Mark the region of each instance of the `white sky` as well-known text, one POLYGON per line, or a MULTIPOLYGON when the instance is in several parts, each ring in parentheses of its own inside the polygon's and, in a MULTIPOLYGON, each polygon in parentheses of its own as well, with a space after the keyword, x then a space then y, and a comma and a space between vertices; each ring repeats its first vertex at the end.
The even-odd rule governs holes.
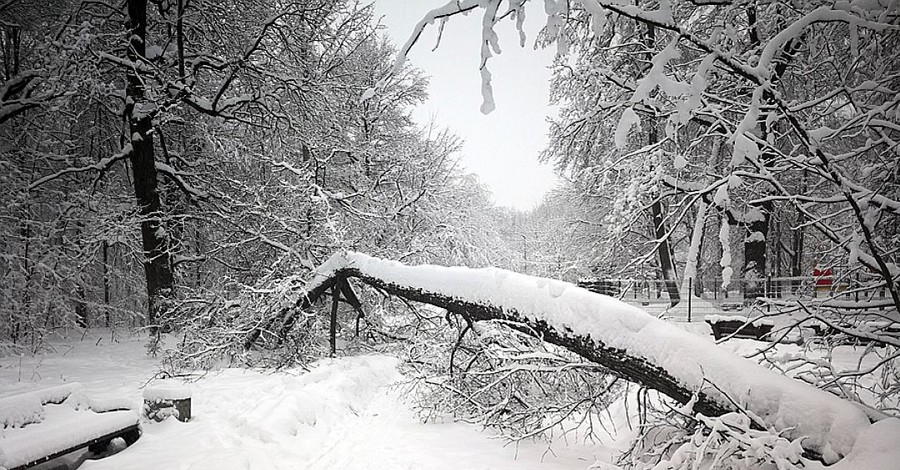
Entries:
MULTIPOLYGON (((529 2, 524 26, 528 37, 525 48, 520 47, 514 22, 507 18, 497 29, 502 53, 489 60, 488 67, 491 71, 496 109, 488 115, 480 114, 481 86, 479 69, 481 37, 481 11, 475 10, 467 16, 457 16, 450 19, 444 30, 440 47, 432 52, 436 39, 437 23, 428 27, 409 55, 409 62, 430 77, 429 99, 412 114, 421 125, 433 119, 438 127, 446 127, 463 139, 462 164, 490 188, 497 204, 524 210, 532 209, 556 182, 550 166, 538 164, 538 155, 546 145, 548 127, 545 118, 549 111, 549 71, 546 67, 552 62, 553 50, 533 50, 534 38, 546 20, 538 2, 529 2)), ((396 47, 400 48, 410 35, 416 23, 431 9, 446 4, 448 0, 374 0, 375 11, 396 47)))

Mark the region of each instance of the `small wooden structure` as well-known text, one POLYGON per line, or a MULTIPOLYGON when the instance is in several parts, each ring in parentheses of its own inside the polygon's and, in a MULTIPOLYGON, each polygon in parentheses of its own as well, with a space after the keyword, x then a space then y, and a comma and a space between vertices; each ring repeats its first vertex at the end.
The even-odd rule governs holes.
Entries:
POLYGON ((759 319, 751 321, 743 317, 733 316, 709 315, 705 317, 704 321, 710 325, 712 333, 716 340, 732 337, 747 338, 758 340, 765 340, 773 328, 774 324, 771 320, 759 319))
POLYGON ((80 384, 73 383, 0 398, 0 421, 4 427, 0 443, 0 469, 21 470, 35 466, 80 449, 86 448, 94 454, 99 454, 106 450, 111 441, 116 438, 122 438, 128 446, 132 444, 140 437, 139 414, 119 401, 106 402, 91 400, 86 397, 80 384))
POLYGON ((159 422, 170 416, 174 416, 179 421, 186 422, 191 419, 191 393, 189 388, 179 383, 171 381, 160 381, 144 389, 143 394, 144 403, 143 410, 145 415, 149 419, 159 422))

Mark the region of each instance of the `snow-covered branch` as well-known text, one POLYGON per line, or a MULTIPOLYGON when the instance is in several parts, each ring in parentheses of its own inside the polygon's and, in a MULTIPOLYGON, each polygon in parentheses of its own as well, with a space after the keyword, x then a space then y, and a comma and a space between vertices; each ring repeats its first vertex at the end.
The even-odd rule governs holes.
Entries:
POLYGON ((433 304, 476 321, 501 320, 525 325, 523 332, 539 335, 543 340, 562 346, 630 380, 658 390, 682 402, 688 402, 695 395, 694 409, 707 415, 717 415, 732 409, 736 402, 765 423, 794 438, 803 437, 804 448, 820 455, 826 462, 834 462, 851 452, 855 439, 869 424, 867 416, 850 403, 764 368, 719 348, 707 340, 695 336, 618 300, 590 292, 560 281, 533 277, 493 268, 475 269, 423 265, 409 266, 352 252, 343 252, 334 255, 316 270, 315 277, 307 284, 303 302, 312 302, 341 279, 356 278, 385 292, 411 300, 433 304))
POLYGON ((93 164, 80 167, 69 167, 58 171, 52 174, 43 177, 33 182, 28 186, 28 190, 32 190, 50 181, 67 174, 87 172, 91 171, 104 172, 111 168, 113 164, 128 157, 132 151, 132 147, 130 143, 124 146, 121 151, 111 156, 105 157, 93 164))

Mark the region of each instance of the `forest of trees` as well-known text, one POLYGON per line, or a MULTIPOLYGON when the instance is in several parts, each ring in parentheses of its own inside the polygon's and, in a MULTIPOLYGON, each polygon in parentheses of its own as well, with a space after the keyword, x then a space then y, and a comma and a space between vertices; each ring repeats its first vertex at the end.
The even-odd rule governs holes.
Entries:
POLYGON ((501 240, 492 232, 490 194, 457 166, 459 138, 435 127, 423 128, 410 121, 409 110, 424 99, 426 79, 409 67, 390 77, 378 97, 362 101, 359 96, 389 72, 395 51, 377 29, 371 7, 348 1, 258 2, 134 1, 125 8, 101 2, 63 1, 48 5, 11 0, 2 4, 3 85, 0 118, 2 179, 2 339, 13 344, 40 344, 41 335, 57 327, 114 325, 166 327, 247 293, 265 291, 294 275, 301 276, 337 248, 347 247, 407 260, 483 265, 502 262, 501 240))
MULTIPOLYGON (((246 335, 262 330, 278 364, 322 352, 325 317, 296 308, 305 278, 331 254, 344 248, 409 263, 498 267, 572 282, 584 276, 649 278, 663 281, 673 304, 690 293, 681 286, 689 278, 715 279, 722 289, 740 279, 746 298, 765 297, 766 277, 810 277, 814 266, 826 266, 863 301, 882 296, 888 313, 900 309, 900 14, 896 2, 717 0, 544 0, 545 26, 535 45, 558 48, 550 91, 559 110, 541 159, 554 166, 562 181, 534 210, 525 212, 493 206, 490 193, 459 165, 460 138, 436 124, 421 126, 409 113, 426 98, 427 78, 404 60, 424 29, 474 11, 483 17, 481 64, 485 73, 499 49, 495 24, 522 19, 528 0, 461 0, 429 12, 398 51, 385 36, 370 5, 352 0, 126 0, 122 2, 2 0, 0 4, 0 185, 0 354, 39 349, 54 329, 78 327, 147 328, 154 352, 160 332, 184 333, 180 349, 171 359, 183 365, 204 367, 243 355, 246 335)), ((597 408, 618 385, 601 371, 551 347, 542 358, 513 358, 508 352, 544 348, 533 339, 492 325, 473 331, 470 324, 386 300, 365 318, 363 338, 410 341, 405 350, 431 372, 467 360, 466 373, 455 376, 457 390, 474 390, 508 364, 539 363, 545 368, 496 380, 483 400, 503 400, 498 384, 529 387, 540 379, 554 384, 536 401, 547 404, 506 416, 480 415, 482 421, 527 437, 545 430, 541 416, 597 408), (390 308, 410 309, 413 326, 391 329, 378 317, 390 308), (417 334, 445 347, 427 351, 417 334), (559 376, 563 361, 576 364, 559 376)), ((808 382, 862 405, 875 416, 898 415, 900 340, 893 332, 899 319, 886 314, 875 331, 849 317, 831 321, 826 298, 781 308, 802 322, 815 319, 846 335, 882 341, 877 367, 845 371, 797 357, 772 362, 774 368, 813 367, 808 382)), ((485 110, 493 108, 490 75, 482 72, 485 110)), ((444 390, 434 395, 435 407, 461 405, 444 390)), ((358 336, 360 319, 347 312, 341 319, 358 336)))

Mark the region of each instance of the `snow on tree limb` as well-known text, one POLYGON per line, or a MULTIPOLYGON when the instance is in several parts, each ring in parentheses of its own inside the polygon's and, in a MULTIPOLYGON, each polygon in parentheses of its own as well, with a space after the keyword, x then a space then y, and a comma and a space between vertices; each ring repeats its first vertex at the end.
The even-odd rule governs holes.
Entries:
POLYGON ((315 277, 307 284, 303 302, 311 302, 341 280, 352 277, 384 291, 410 300, 429 303, 478 321, 498 319, 522 325, 522 331, 538 334, 546 341, 566 347, 588 359, 605 366, 617 374, 686 403, 697 394, 695 410, 705 414, 720 414, 739 406, 756 416, 765 426, 777 429, 792 439, 802 438, 802 447, 821 456, 827 462, 833 462, 851 452, 857 436, 870 425, 867 416, 851 403, 767 369, 718 347, 708 340, 698 337, 613 298, 593 293, 561 281, 529 276, 495 268, 475 269, 426 265, 410 266, 353 252, 342 252, 334 255, 317 269, 315 277))
POLYGON ((95 163, 80 167, 68 167, 51 174, 38 179, 30 184, 26 189, 32 190, 50 181, 67 174, 93 171, 104 172, 111 168, 114 163, 129 157, 132 151, 132 145, 129 143, 124 145, 120 152, 110 156, 101 159, 95 163))

